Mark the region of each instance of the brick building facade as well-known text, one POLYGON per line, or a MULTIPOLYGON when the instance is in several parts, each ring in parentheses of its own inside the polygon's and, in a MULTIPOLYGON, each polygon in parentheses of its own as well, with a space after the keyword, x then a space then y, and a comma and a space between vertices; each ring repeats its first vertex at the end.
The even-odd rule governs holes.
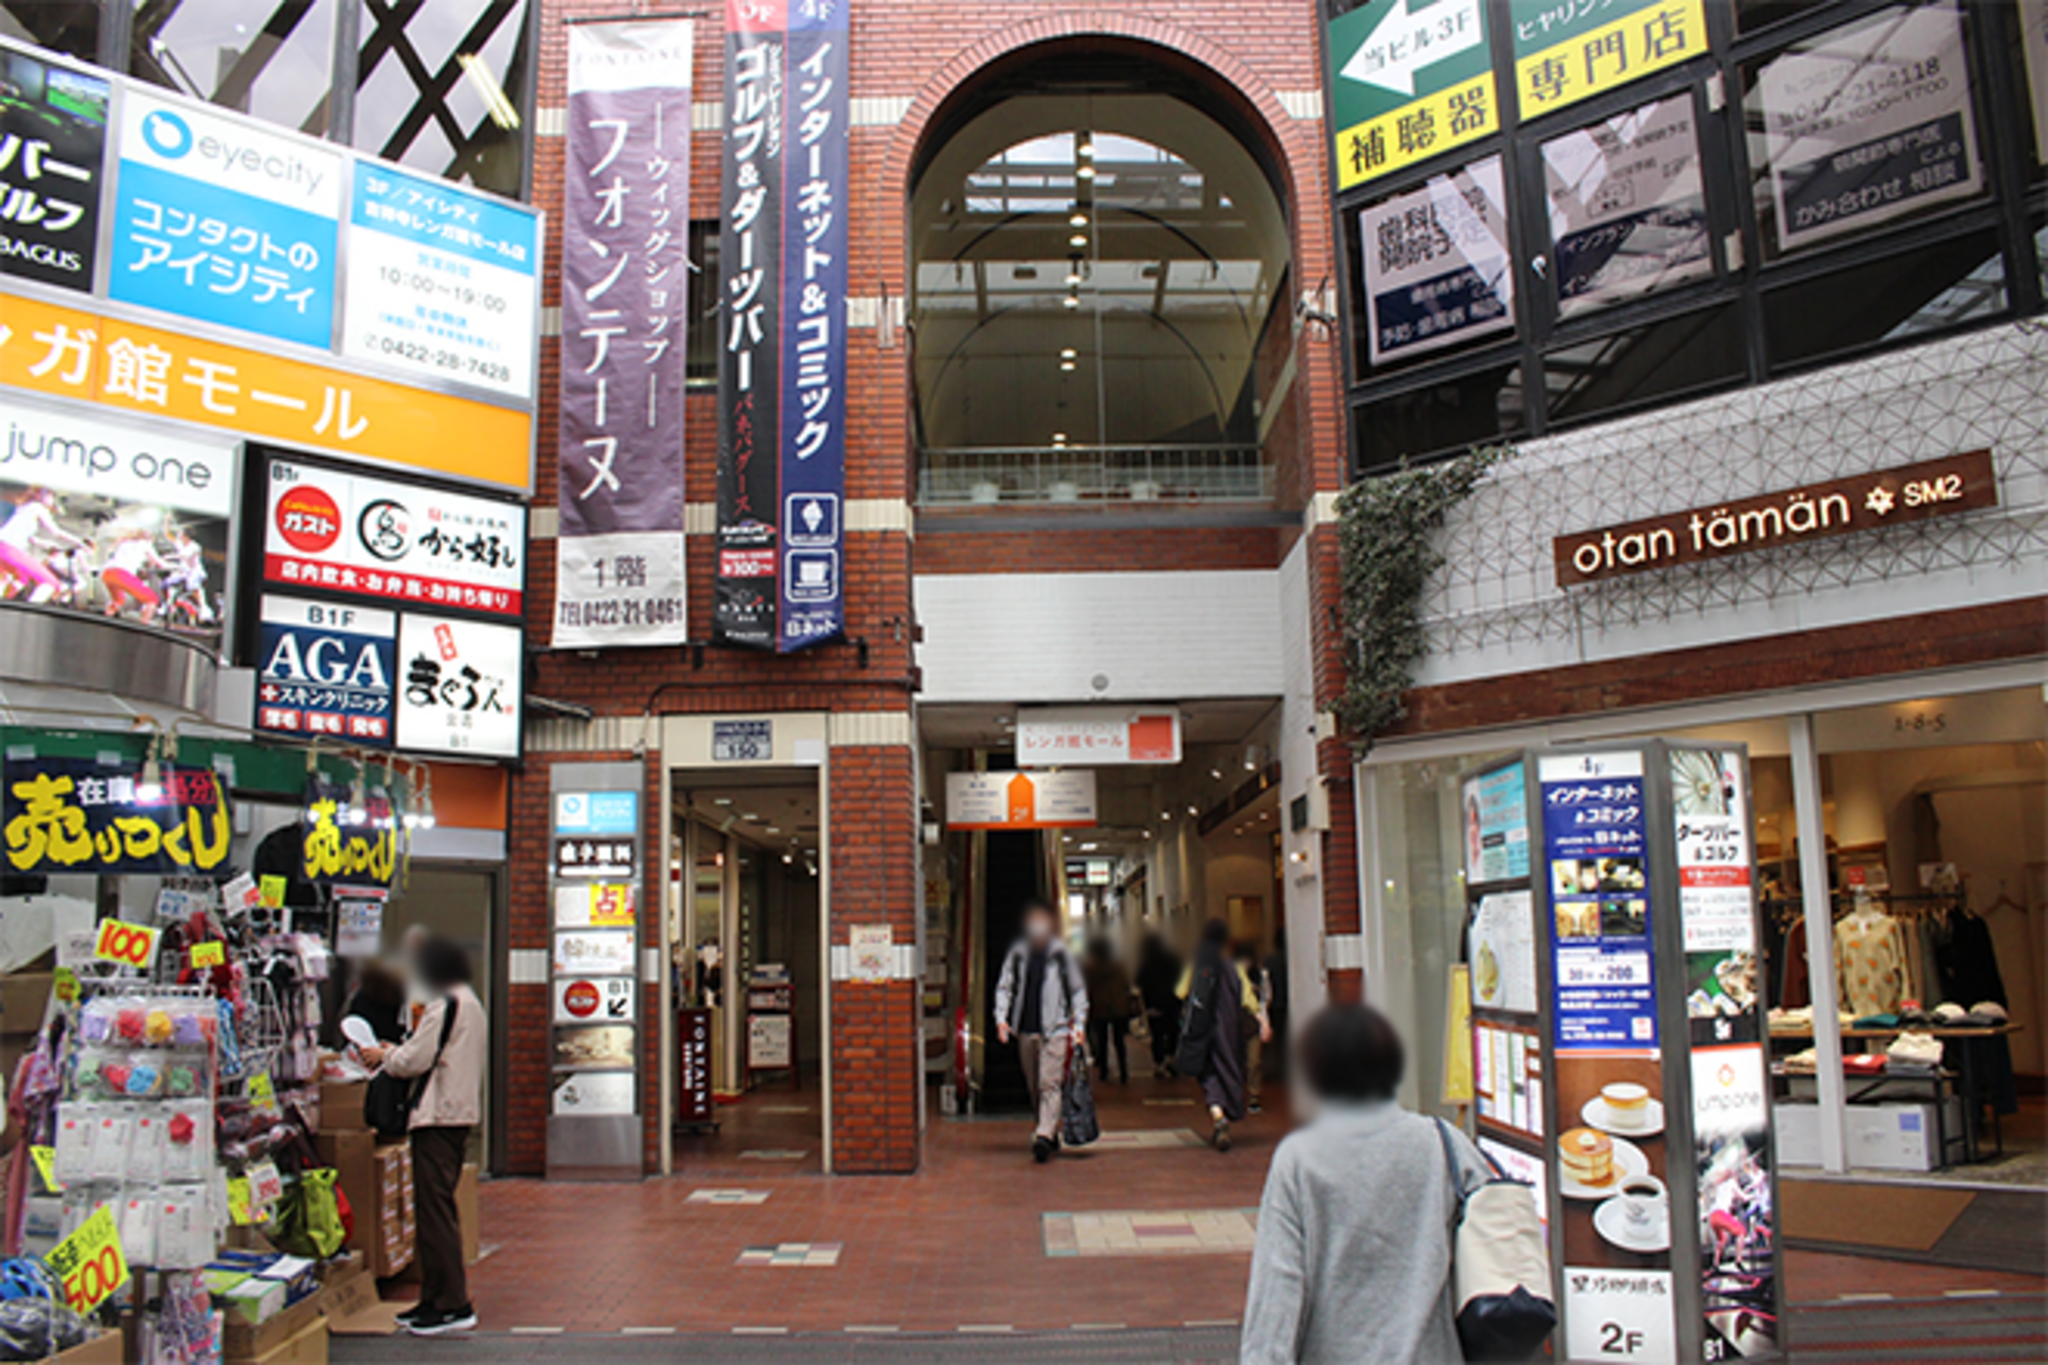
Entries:
MULTIPOLYGON (((972 3, 933 8, 858 2, 852 6, 852 175, 845 639, 783 657, 711 645, 537 654, 529 679, 533 694, 592 714, 531 725, 528 761, 513 783, 510 1169, 533 1174, 546 1168, 549 1014, 545 975, 516 967, 547 949, 548 779, 553 762, 627 758, 645 764, 647 810, 664 811, 663 717, 824 715, 826 734, 824 913, 835 948, 853 924, 889 924, 898 944, 920 943, 921 654, 935 646, 913 584, 939 577, 1074 576, 1113 594, 1122 575, 1155 580, 1185 569, 1256 575, 1277 614, 1287 581, 1305 585, 1283 671, 1297 680, 1285 714, 1283 796, 1327 784, 1329 819, 1287 836, 1307 867, 1285 896, 1308 987, 1346 993, 1356 991, 1357 898, 1345 747, 1314 720, 1340 682, 1330 634, 1336 579, 1331 503, 1344 478, 1340 348, 1330 327, 1300 320, 1293 297, 1315 300, 1336 271, 1329 228, 1316 15, 1299 5, 1235 0, 1090 6, 972 3), (1131 508, 1109 523, 1093 509, 918 508, 910 349, 876 319, 906 293, 910 195, 916 175, 962 99, 1022 63, 1067 54, 1160 70, 1204 87, 1260 139, 1250 150, 1273 181, 1291 233, 1289 291, 1259 362, 1279 405, 1262 429, 1274 495, 1255 509, 1131 508)), ((918 985, 914 967, 890 981, 830 981, 828 1169, 841 1173, 910 1172, 918 1168, 922 1117, 918 985)), ((691 641, 710 641, 716 422, 711 392, 691 389, 685 451, 691 641)), ((560 210, 567 23, 617 13, 603 0, 548 4, 541 20, 533 201, 554 216, 560 210)), ((691 196, 695 220, 714 218, 720 198, 720 18, 698 20, 691 196)), ((641 1010, 644 1169, 665 1169, 663 992, 645 982, 641 1010)), ((543 336, 537 508, 554 505, 558 337, 543 336)), ((552 519, 537 516, 528 601, 531 638, 546 640, 554 611, 552 519)), ((642 863, 642 907, 666 906, 671 848, 665 823, 650 819, 642 863)), ((662 914, 641 914, 642 947, 661 948, 662 914)), ((559 289, 559 234, 550 232, 549 290, 559 289)))

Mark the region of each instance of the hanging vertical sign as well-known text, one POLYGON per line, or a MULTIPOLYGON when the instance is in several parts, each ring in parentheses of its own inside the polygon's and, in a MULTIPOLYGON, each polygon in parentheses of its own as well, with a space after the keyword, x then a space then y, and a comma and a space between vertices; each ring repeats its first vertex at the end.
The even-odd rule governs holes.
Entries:
POLYGON ((553 643, 556 648, 674 644, 687 639, 684 550, 684 389, 693 23, 685 19, 579 25, 569 30, 569 83, 563 228, 558 583, 553 643))
POLYGON ((843 630, 843 541, 849 70, 846 6, 838 0, 728 0, 725 75, 726 128, 721 236, 722 340, 719 388, 718 547, 714 625, 721 641, 789 652, 837 635, 843 630))

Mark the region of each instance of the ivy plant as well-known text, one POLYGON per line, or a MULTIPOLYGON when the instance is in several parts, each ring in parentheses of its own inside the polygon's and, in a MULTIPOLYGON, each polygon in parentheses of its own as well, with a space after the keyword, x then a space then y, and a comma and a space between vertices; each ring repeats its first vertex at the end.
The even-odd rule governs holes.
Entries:
POLYGON ((1508 445, 1475 448, 1449 461, 1355 482, 1340 498, 1341 615, 1346 657, 1346 687, 1335 709, 1361 754, 1405 716, 1403 698, 1427 649, 1421 614, 1421 598, 1428 579, 1446 561, 1432 540, 1451 510, 1468 497, 1486 474, 1514 453, 1508 445))

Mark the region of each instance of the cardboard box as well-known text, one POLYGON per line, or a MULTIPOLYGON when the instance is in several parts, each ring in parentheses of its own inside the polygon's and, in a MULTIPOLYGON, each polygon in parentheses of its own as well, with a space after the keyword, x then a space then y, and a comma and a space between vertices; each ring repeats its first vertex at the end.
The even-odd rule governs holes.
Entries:
POLYGON ((123 1365, 125 1358, 123 1333, 115 1331, 103 1333, 80 1345, 62 1352, 52 1358, 54 1365, 123 1365))
POLYGON ((254 1365, 327 1365, 329 1358, 329 1327, 325 1318, 316 1315, 309 1324, 288 1339, 254 1358, 254 1365))
POLYGON ((40 1028, 53 984, 54 974, 50 972, 16 972, 0 976, 0 1033, 10 1036, 32 1035, 40 1028))
POLYGON ((319 1090, 319 1122, 322 1133, 368 1131, 364 1111, 364 1098, 368 1082, 321 1082, 319 1090))
POLYGON ((371 1273, 380 1279, 393 1275, 412 1259, 413 1238, 406 1225, 405 1208, 411 1196, 409 1178, 409 1149, 404 1143, 380 1143, 371 1131, 323 1132, 315 1142, 321 1161, 337 1170, 339 1187, 351 1203, 354 1231, 346 1247, 364 1253, 371 1273))
MULTIPOLYGON (((318 1323, 325 1330, 321 1309, 322 1294, 316 1292, 254 1327, 241 1321, 230 1312, 223 1335, 223 1361, 236 1363, 270 1360, 274 1352, 303 1333, 309 1324, 318 1323)), ((324 1334, 320 1359, 325 1360, 324 1334)))

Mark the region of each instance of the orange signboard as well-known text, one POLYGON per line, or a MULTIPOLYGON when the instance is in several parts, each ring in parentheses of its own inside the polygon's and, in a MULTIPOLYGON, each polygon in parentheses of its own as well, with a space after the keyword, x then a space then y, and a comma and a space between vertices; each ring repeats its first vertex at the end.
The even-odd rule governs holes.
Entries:
POLYGON ((352 455, 522 491, 530 487, 531 418, 528 413, 135 322, 95 311, 0 292, 0 384, 228 430, 255 439, 352 455))

